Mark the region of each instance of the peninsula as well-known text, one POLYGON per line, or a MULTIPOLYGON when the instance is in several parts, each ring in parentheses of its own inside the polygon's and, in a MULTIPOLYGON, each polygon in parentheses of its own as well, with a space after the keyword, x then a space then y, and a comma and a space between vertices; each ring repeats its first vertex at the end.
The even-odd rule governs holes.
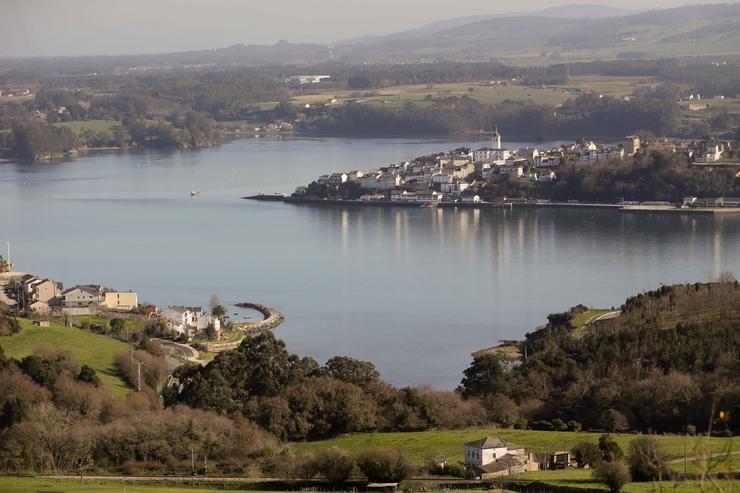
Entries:
POLYGON ((496 129, 490 146, 474 150, 463 147, 381 167, 365 172, 359 170, 343 171, 321 176, 307 185, 297 187, 291 195, 274 194, 245 197, 253 200, 342 205, 453 207, 509 207, 520 206, 605 208, 631 212, 681 212, 710 214, 740 212, 740 165, 732 143, 718 140, 655 140, 643 142, 639 136, 629 135, 616 145, 598 145, 590 140, 579 140, 572 144, 542 150, 535 148, 511 149, 502 146, 502 135, 496 129))

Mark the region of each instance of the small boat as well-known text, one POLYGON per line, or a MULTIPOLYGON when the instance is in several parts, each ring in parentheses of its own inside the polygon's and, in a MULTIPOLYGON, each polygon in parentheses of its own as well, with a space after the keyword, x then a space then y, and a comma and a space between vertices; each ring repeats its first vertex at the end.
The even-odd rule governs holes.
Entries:
POLYGON ((190 192, 191 196, 192 197, 196 197, 200 196, 200 192, 198 191, 192 191, 190 192))

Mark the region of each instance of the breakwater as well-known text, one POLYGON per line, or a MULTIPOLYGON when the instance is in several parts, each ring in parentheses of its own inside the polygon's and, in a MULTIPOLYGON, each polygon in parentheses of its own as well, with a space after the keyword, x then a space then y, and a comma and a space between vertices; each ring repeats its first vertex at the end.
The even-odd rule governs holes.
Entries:
POLYGON ((251 322, 246 322, 235 324, 237 328, 244 330, 245 333, 243 337, 235 341, 227 342, 207 342, 202 344, 208 352, 219 352, 230 351, 238 347, 245 337, 264 331, 273 329, 282 323, 285 319, 284 315, 276 309, 261 304, 245 302, 234 305, 238 307, 255 310, 262 314, 263 318, 262 320, 251 322))

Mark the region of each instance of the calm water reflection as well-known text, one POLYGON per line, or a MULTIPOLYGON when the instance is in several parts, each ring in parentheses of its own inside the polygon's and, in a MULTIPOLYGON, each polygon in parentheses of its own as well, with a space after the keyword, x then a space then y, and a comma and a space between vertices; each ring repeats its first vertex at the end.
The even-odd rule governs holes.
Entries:
POLYGON ((335 353, 373 359, 387 379, 398 384, 429 384, 443 389, 456 386, 473 350, 495 344, 499 339, 520 337, 542 322, 548 313, 580 303, 607 307, 617 305, 634 292, 669 282, 704 280, 726 269, 740 274, 740 217, 687 217, 627 215, 606 211, 528 210, 524 211, 343 208, 248 202, 237 197, 258 192, 288 191, 320 174, 341 169, 366 169, 459 144, 408 140, 307 139, 283 142, 245 140, 200 152, 144 153, 95 156, 53 166, 0 165, 0 240, 12 240, 18 267, 73 283, 97 281, 116 288, 138 290, 141 298, 163 305, 170 303, 205 304, 214 291, 227 303, 252 300, 278 307, 288 318, 276 333, 286 340, 291 350, 324 360, 335 353), (190 190, 201 190, 201 198, 189 199, 190 190))

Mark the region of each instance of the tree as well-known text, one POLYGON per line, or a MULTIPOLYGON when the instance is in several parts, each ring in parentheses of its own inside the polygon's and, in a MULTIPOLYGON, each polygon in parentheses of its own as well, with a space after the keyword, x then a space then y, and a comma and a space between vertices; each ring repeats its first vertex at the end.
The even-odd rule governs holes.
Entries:
POLYGON ((79 382, 80 381, 91 384, 96 387, 100 387, 100 380, 96 373, 95 369, 87 365, 83 364, 80 369, 80 371, 76 378, 79 382))
POLYGON ((624 456, 622 449, 610 434, 603 434, 599 439, 599 444, 598 446, 602 453, 603 460, 609 462, 621 460, 624 456))
POLYGON ((412 465, 403 452, 393 449, 374 449, 361 453, 356 460, 359 468, 369 481, 374 482, 400 482, 410 475, 413 469, 412 465))
POLYGON ((22 371, 32 378, 38 384, 47 388, 51 388, 62 371, 57 362, 46 359, 36 355, 29 355, 22 359, 19 365, 22 371))
POLYGON ((342 449, 337 447, 331 447, 322 451, 317 458, 317 469, 327 480, 334 484, 342 484, 348 479, 354 467, 354 462, 349 453, 342 449))
POLYGON ((573 447, 572 452, 573 456, 579 467, 583 468, 587 466, 593 468, 597 462, 601 461, 603 456, 601 451, 597 445, 591 442, 579 442, 573 447))
POLYGON ((110 327, 114 333, 114 334, 119 335, 124 330, 125 324, 125 320, 120 318, 112 318, 109 323, 110 327))
POLYGON ((631 441, 628 459, 631 474, 634 481, 659 481, 670 476, 670 470, 667 463, 666 456, 660 448, 659 444, 655 436, 649 435, 643 435, 631 441))
POLYGON ((330 377, 339 380, 361 386, 363 386, 378 378, 379 374, 373 363, 344 356, 335 356, 328 360, 325 366, 326 371, 330 377))
POLYGON ((618 411, 610 408, 603 412, 599 420, 599 425, 603 428, 610 432, 623 432, 629 430, 629 423, 626 417, 618 411))
POLYGON ((464 371, 464 377, 461 383, 462 387, 462 392, 464 397, 481 396, 499 393, 506 393, 507 385, 507 367, 508 361, 505 356, 497 354, 487 354, 473 360, 471 366, 464 371))
POLYGON ((597 463, 594 469, 594 478, 598 481, 606 484, 611 493, 619 493, 624 485, 630 481, 630 477, 628 469, 622 462, 616 461, 612 462, 606 461, 602 461, 597 463))
POLYGON ((225 307, 221 304, 219 299, 217 295, 213 294, 210 299, 209 306, 211 310, 211 314, 219 319, 221 319, 225 316, 227 312, 225 307))

